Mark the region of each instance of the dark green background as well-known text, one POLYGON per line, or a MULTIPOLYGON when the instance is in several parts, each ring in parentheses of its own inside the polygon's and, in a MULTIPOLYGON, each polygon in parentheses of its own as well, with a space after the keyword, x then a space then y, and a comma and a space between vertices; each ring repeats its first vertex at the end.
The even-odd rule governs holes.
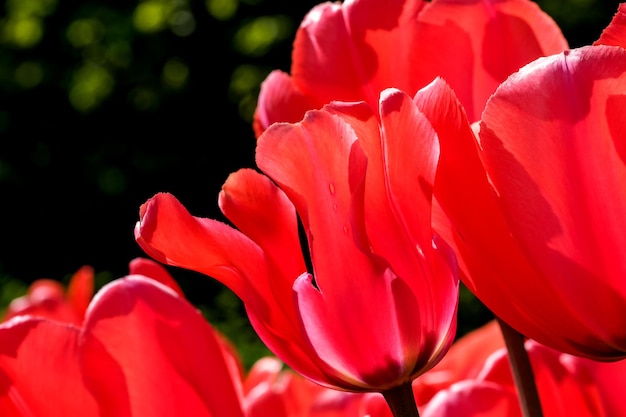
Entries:
MULTIPOLYGON (((228 174, 240 168, 254 166, 254 140, 250 120, 260 82, 274 67, 289 71, 292 38, 299 23, 316 1, 256 0, 177 0, 116 1, 5 0, 0 15, 0 308, 37 278, 48 277, 64 281, 84 263, 96 268, 99 285, 126 274, 129 260, 144 255, 132 237, 140 204, 160 190, 173 192, 194 215, 223 219, 217 207, 217 195, 228 174)), ((265 351, 251 333, 239 301, 216 282, 188 271, 170 268, 192 302, 203 309, 209 319, 234 340, 249 361, 265 351)), ((618 1, 580 0, 538 2, 558 23, 573 48, 593 42, 615 13, 618 1)), ((459 329, 463 333, 490 318, 486 310, 464 291, 460 308, 459 329)))

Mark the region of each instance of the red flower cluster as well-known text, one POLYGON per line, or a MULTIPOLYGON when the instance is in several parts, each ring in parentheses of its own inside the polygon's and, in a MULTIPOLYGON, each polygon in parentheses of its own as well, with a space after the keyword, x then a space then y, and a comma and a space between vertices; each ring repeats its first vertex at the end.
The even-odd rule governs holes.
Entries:
MULTIPOLYGON (((179 413, 196 416, 297 417, 391 417, 389 410, 379 393, 355 394, 322 387, 288 369, 275 357, 262 357, 248 371, 244 370, 236 349, 188 303, 167 271, 151 260, 139 258, 131 262, 130 274, 103 287, 92 300, 84 299, 85 293, 56 300, 58 315, 42 307, 40 299, 32 298, 25 314, 6 318, 0 325, 0 415, 10 417, 57 417, 77 413, 83 416, 170 416, 179 413), (80 300, 90 303, 78 322, 68 321, 64 309, 71 309, 80 300)), ((519 416, 517 398, 508 365, 502 337, 494 321, 458 340, 438 365, 413 383, 412 388, 424 417, 451 416, 519 416)), ((626 362, 602 363, 560 353, 529 341, 528 350, 536 370, 539 388, 546 407, 546 417, 572 416, 605 417, 620 415, 626 412, 621 396, 626 384, 626 362)), ((73 277, 70 288, 80 283, 89 285, 93 278, 90 267, 83 267, 73 277)), ((32 288, 48 287, 51 280, 38 280, 32 288)))
MULTIPOLYGON (((454 248, 461 267, 463 282, 499 317, 523 334, 559 350, 599 360, 617 360, 626 357, 626 241, 624 237, 626 205, 626 163, 622 96, 626 93, 625 26, 626 5, 622 5, 595 45, 569 50, 557 26, 530 1, 403 1, 379 3, 363 0, 335 4, 325 3, 313 9, 300 26, 294 45, 292 75, 276 71, 263 84, 255 120, 257 135, 276 122, 296 122, 304 112, 332 100, 363 101, 376 109, 375 94, 386 87, 398 87, 411 94, 439 94, 441 81, 424 86, 438 76, 452 88, 477 135, 470 134, 467 124, 450 109, 450 102, 438 97, 420 109, 434 126, 441 149, 436 175, 434 228, 454 248)), ((404 135, 405 147, 413 146, 419 133, 404 135)))
POLYGON ((192 215, 172 194, 158 193, 141 206, 134 238, 147 254, 159 262, 198 271, 222 282, 242 299, 254 330, 279 359, 264 358, 245 376, 235 352, 187 301, 168 273, 154 262, 138 261, 129 276, 108 285, 86 307, 93 291, 89 268, 77 273, 67 292, 54 283, 39 283, 9 309, 7 320, 0 328, 0 413, 11 416, 103 415, 284 416, 414 416, 418 407, 423 416, 520 417, 517 373, 510 373, 505 343, 493 323, 455 343, 459 279, 504 323, 523 335, 543 413, 548 417, 626 415, 619 393, 626 387, 626 157, 626 4, 621 4, 613 20, 595 44, 570 50, 557 25, 530 0, 350 0, 317 5, 304 19, 295 38, 291 74, 274 70, 262 85, 254 121, 257 171, 247 167, 229 175, 219 196, 219 208, 232 225, 192 215), (280 359, 296 372, 283 371, 280 359), (33 381, 34 368, 43 376, 33 381))
POLYGON ((291 74, 273 71, 262 85, 254 125, 258 138, 255 161, 264 175, 251 170, 238 171, 228 179, 219 198, 220 209, 237 229, 216 221, 192 216, 171 194, 158 194, 142 206, 134 235, 143 249, 158 261, 202 272, 228 285, 244 302, 254 327, 268 347, 300 373, 321 384, 345 390, 390 392, 430 370, 444 355, 453 337, 456 309, 456 257, 464 283, 496 316, 525 336, 562 352, 601 361, 614 361, 626 357, 626 312, 625 257, 626 169, 621 98, 626 93, 625 4, 595 45, 570 50, 557 25, 532 2, 523 0, 481 1, 351 1, 320 4, 307 15, 296 34, 291 74), (298 237, 299 221, 307 238, 308 248, 303 255, 298 237), (304 269, 309 254, 313 270, 304 269))

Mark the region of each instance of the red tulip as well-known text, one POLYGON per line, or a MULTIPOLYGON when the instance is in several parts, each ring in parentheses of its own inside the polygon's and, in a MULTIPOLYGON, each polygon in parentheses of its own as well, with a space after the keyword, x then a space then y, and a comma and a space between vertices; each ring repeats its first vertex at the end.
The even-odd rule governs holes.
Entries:
POLYGON ((338 391, 321 386, 303 377, 289 369, 284 369, 282 361, 274 357, 267 357, 258 359, 244 378, 244 400, 246 417, 302 416, 313 417, 361 417, 360 408, 363 394, 338 391))
MULTIPOLYGON (((30 315, 49 318, 63 322, 78 325, 82 324, 86 311, 94 292, 94 269, 86 264, 73 274, 66 289, 61 282, 51 279, 38 279, 30 285, 26 294, 11 301, 4 313, 2 321, 6 321, 16 316, 30 315)), ((180 295, 184 297, 183 291, 165 268, 160 264, 150 259, 137 257, 129 262, 129 271, 131 275, 138 274, 151 278, 171 288, 180 295)))
POLYGON ((85 312, 93 294, 94 288, 94 272, 91 266, 83 266, 71 276, 67 291, 59 281, 48 279, 38 279, 29 286, 27 294, 11 301, 4 314, 2 321, 6 321, 18 315, 31 315, 53 319, 68 323, 78 324, 82 322, 85 312))
POLYGON ((413 384, 413 390, 418 406, 426 404, 436 393, 462 380, 476 378, 482 370, 485 362, 493 353, 505 347, 503 336, 497 321, 493 320, 479 328, 472 331, 455 341, 446 355, 432 370, 416 379, 413 384))
POLYGON ((242 383, 234 377, 220 340, 199 312, 175 292, 147 277, 133 275, 106 285, 94 298, 87 311, 83 326, 77 327, 40 317, 28 316, 17 317, 0 325, 0 415, 14 417, 52 417, 74 415, 87 416, 136 416, 149 417, 181 415, 216 417, 243 417, 241 393, 236 387, 242 383))
POLYGON ((278 70, 271 73, 262 85, 253 124, 258 137, 273 122, 296 122, 302 119, 306 110, 319 108, 334 100, 366 102, 377 109, 379 92, 388 87, 396 87, 412 95, 440 75, 451 86, 465 107, 471 121, 478 120, 488 98, 507 76, 538 57, 563 51, 568 45, 556 23, 533 2, 526 0, 437 0, 429 2, 418 0, 352 0, 341 3, 325 2, 313 8, 300 25, 293 45, 291 75, 278 70))
MULTIPOLYGON (((311 111, 300 124, 274 124, 258 139, 257 164, 268 176, 246 169, 230 175, 220 195, 220 209, 239 230, 212 219, 194 217, 171 194, 157 194, 142 206, 135 232, 136 240, 147 253, 158 261, 202 272, 224 283, 242 299, 254 328, 266 345, 292 368, 320 384, 351 391, 384 391, 405 384, 435 365, 445 353, 454 336, 458 287, 454 256, 431 229, 431 190, 438 158, 437 137, 429 122, 406 94, 394 89, 383 92, 380 102, 380 124, 366 103, 334 103, 318 111, 311 111), (313 271, 307 273, 299 240, 296 210, 307 236, 313 271)), ((451 101, 451 90, 424 100, 451 101)), ((457 120, 448 114, 451 125, 457 120)))
POLYGON ((626 127, 623 109, 626 90, 626 50, 616 46, 597 45, 580 48, 537 60, 514 74, 498 88, 487 104, 481 120, 477 143, 468 135, 440 135, 442 154, 435 193, 450 221, 450 229, 438 228, 460 257, 465 283, 493 312, 521 333, 557 350, 599 360, 614 360, 626 357, 626 215, 626 127))
MULTIPOLYGON (((558 352, 532 341, 526 341, 526 347, 533 367, 545 417, 607 417, 624 415, 626 408, 623 404, 623 389, 626 383, 626 361, 611 363, 602 363, 558 352), (617 387, 611 391, 610 386, 617 387)), ((484 364, 483 370, 476 378, 460 381, 437 393, 433 398, 422 410, 422 417, 500 417, 504 416, 511 417, 521 416, 518 400, 505 349, 501 349, 493 354, 484 364)))

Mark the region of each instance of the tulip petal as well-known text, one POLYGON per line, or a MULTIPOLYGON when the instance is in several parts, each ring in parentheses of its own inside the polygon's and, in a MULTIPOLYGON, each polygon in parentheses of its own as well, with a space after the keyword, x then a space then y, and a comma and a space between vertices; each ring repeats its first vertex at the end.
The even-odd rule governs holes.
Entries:
MULTIPOLYGON (((556 415, 563 414, 563 410, 570 410, 569 414, 577 414, 598 417, 608 417, 616 414, 605 414, 603 410, 604 406, 597 395, 595 383, 587 384, 569 367, 566 361, 567 355, 541 345, 533 341, 526 341, 526 348, 532 363, 534 377, 540 390, 540 397, 545 415, 556 415)), ((577 360, 586 360, 581 357, 577 360)))
POLYGON ((129 275, 142 275, 146 277, 151 278, 165 285, 175 291, 179 296, 184 298, 185 296, 179 285, 166 269, 160 264, 150 259, 137 257, 129 262, 129 275))
MULTIPOLYGON (((476 215, 491 218, 499 216, 495 204, 484 204, 491 201, 488 181, 483 171, 473 133, 464 109, 454 92, 442 77, 437 77, 429 84, 418 91, 414 97, 414 101, 419 110, 425 114, 437 133, 437 137, 441 148, 436 175, 436 200, 433 204, 432 225, 448 244, 462 246, 455 227, 450 224, 451 218, 455 224, 460 221, 465 227, 481 228, 480 222, 476 222, 476 215), (479 208, 467 204, 467 200, 473 197, 473 201, 484 203, 479 208), (441 204, 444 208, 450 219, 441 213, 441 204)), ((464 263, 464 258, 460 256, 459 261, 467 280, 471 278, 464 263)), ((469 233, 480 236, 481 232, 469 233)), ((462 253, 458 246, 455 251, 462 253)))
POLYGON ((415 20, 424 3, 420 0, 393 0, 382 2, 374 0, 347 1, 342 4, 328 2, 315 6, 304 19, 294 41, 292 75, 298 88, 306 94, 317 98, 320 105, 334 100, 349 101, 366 101, 373 109, 377 108, 380 91, 387 87, 406 87, 411 71, 410 63, 411 47, 405 46, 414 40, 415 20))
MULTIPOLYGON (((623 332, 626 314, 626 289, 623 278, 626 274, 626 236, 623 232, 626 228, 626 142, 626 118, 621 110, 626 102, 626 49, 607 46, 590 46, 538 60, 510 78, 496 92, 488 104, 483 117, 480 132, 486 167, 496 189, 509 229, 534 267, 539 271, 564 301, 550 310, 569 309, 567 320, 554 324, 555 328, 572 327, 572 335, 580 334, 575 328, 583 324, 598 340, 580 340, 572 342, 588 346, 589 354, 607 356, 614 349, 626 353, 626 338, 623 332), (606 317, 601 326, 596 323, 598 317, 606 317)), ((528 313, 546 316, 545 307, 528 313)))
POLYGON ((280 373, 283 369, 284 365, 281 360, 273 356, 265 356, 255 361, 255 362, 249 370, 245 377, 243 385, 244 394, 248 394, 254 388, 264 383, 275 384, 279 377, 280 373))
POLYGON ((67 288, 66 297, 68 304, 72 306, 78 317, 83 317, 94 294, 94 270, 92 266, 85 265, 76 272, 73 275, 67 288))
POLYGON ((550 315, 532 314, 541 310, 539 300, 558 298, 556 290, 549 286, 543 276, 532 269, 509 232, 507 224, 495 199, 491 184, 485 172, 479 146, 459 101, 450 87, 443 79, 438 78, 417 93, 414 99, 419 108, 425 113, 437 131, 441 146, 441 155, 436 178, 435 191, 438 204, 434 205, 433 227, 452 246, 462 261, 463 281, 472 292, 489 308, 503 318, 512 326, 523 332, 527 331, 529 326, 535 329, 534 337, 546 340, 550 338, 552 327, 567 320, 567 312, 556 310, 550 315), (511 302, 522 297, 528 304, 511 302))
POLYGON ((563 51, 568 45, 557 24, 533 2, 524 0, 460 2, 456 0, 440 0, 431 2, 419 16, 418 40, 412 52, 420 60, 413 65, 417 72, 412 76, 421 79, 417 87, 422 87, 438 76, 442 76, 451 86, 465 107, 470 121, 478 120, 488 98, 507 76, 538 57, 563 51))
POLYGON ((251 169, 243 169, 230 175, 223 186, 219 196, 219 206, 223 213, 240 231, 259 245, 275 267, 280 271, 270 280, 269 284, 276 292, 274 296, 278 299, 289 299, 294 279, 306 270, 299 239, 296 213, 292 203, 288 200, 284 193, 267 177, 251 169), (285 277, 284 281, 278 278, 285 277))
MULTIPOLYGON (((291 351, 291 356, 296 356, 296 347, 287 346, 272 333, 272 328, 277 329, 293 341, 298 331, 297 313, 292 298, 292 286, 296 278, 306 270, 299 238, 296 213, 293 205, 279 188, 267 177, 251 169, 243 169, 230 175, 222 188, 219 198, 220 209, 237 226, 239 230, 261 247, 268 261, 269 277, 264 283, 259 275, 248 277, 254 281, 261 297, 275 305, 276 311, 261 309, 255 309, 252 303, 247 307, 249 315, 257 331, 274 352, 291 351), (283 315, 275 314, 279 310, 283 315), (256 325, 258 319, 260 326, 256 325)), ((309 362, 301 360, 302 364, 309 362)))
POLYGON ((428 372, 416 379, 412 385, 418 406, 426 403, 438 392, 448 387, 454 383, 466 379, 475 379, 481 370, 487 358, 494 352, 505 347, 501 331, 497 321, 493 320, 481 327, 466 334, 455 342, 442 360, 428 372))
MULTIPOLYGON (((372 160, 371 164, 382 163, 383 175, 379 176, 385 180, 387 190, 374 190, 369 194, 366 186, 366 199, 381 191, 387 195, 390 207, 408 238, 409 244, 418 247, 420 251, 430 251, 432 247, 432 233, 431 218, 433 185, 439 154, 439 146, 436 134, 430 123, 414 104, 408 95, 398 90, 389 89, 381 94, 380 109, 382 137, 377 145, 379 149, 380 162, 372 160)), ((368 224, 375 224, 375 214, 369 218, 368 224)), ((382 242, 372 238, 377 248, 382 242)), ((388 241, 389 232, 383 232, 385 236, 383 240, 388 241)))
POLYGON ((265 129, 274 122, 287 122, 294 123, 300 121, 307 110, 317 108, 318 104, 297 89, 289 75, 279 70, 273 70, 261 84, 258 100, 253 119, 253 129, 257 139, 265 129))
POLYGON ((213 416, 244 416, 220 343, 212 329, 198 311, 168 288, 150 279, 138 276, 117 280, 106 286, 97 294, 87 314, 82 342, 81 361, 87 385, 91 388, 101 407, 102 416, 170 416, 174 415, 213 416))
MULTIPOLYGON (((418 302, 408 288, 388 270, 386 274, 378 274, 375 279, 364 279, 359 277, 361 282, 351 295, 329 296, 317 290, 311 282, 312 277, 306 274, 300 277, 294 285, 301 321, 314 351, 326 365, 323 369, 329 375, 328 379, 336 386, 352 391, 368 391, 370 386, 376 386, 382 389, 387 385, 391 386, 401 379, 410 380, 414 367, 407 369, 405 365, 414 365, 419 355, 432 350, 427 341, 413 340, 403 340, 401 336, 410 335, 419 339, 419 333, 415 329, 420 329, 418 302), (371 301, 375 297, 377 308, 371 308, 371 301), (411 318, 411 320, 402 320, 402 314, 411 318), (406 328, 399 328, 403 323, 406 323, 406 328), (409 321, 413 329, 408 329, 409 321)), ((324 380, 317 383, 328 384, 324 380)))
POLYGON ((293 125, 275 124, 258 140, 256 156, 258 166, 276 182, 295 205, 307 234, 316 282, 319 288, 335 293, 349 290, 353 285, 348 277, 363 275, 355 272, 363 265, 369 264, 369 258, 359 250, 354 241, 351 220, 351 198, 348 167, 362 171, 365 160, 354 161, 353 153, 359 150, 357 145, 353 146, 357 138, 350 126, 339 118, 322 111, 310 111, 302 123, 293 125), (343 278, 334 279, 335 275, 343 278))
POLYGON ((245 302, 250 300, 250 282, 242 278, 257 275, 265 268, 261 249, 243 234, 223 223, 210 219, 193 217, 175 197, 167 193, 158 193, 140 207, 140 219, 135 228, 135 239, 146 253, 159 262, 196 271, 211 276, 226 285, 245 302))
POLYGON ((521 417, 518 399, 513 391, 505 389, 497 384, 486 381, 467 380, 456 383, 449 388, 436 394, 419 414, 424 417, 499 417, 503 416, 512 417, 521 417))
MULTIPOLYGON (((361 199, 362 203, 356 204, 355 223, 361 222, 366 225, 367 237, 357 236, 361 250, 370 251, 386 260, 396 275, 402 278, 414 294, 423 295, 414 315, 420 315, 425 328, 447 329, 454 320, 452 309, 430 308, 434 306, 455 306, 458 283, 455 256, 443 242, 433 246, 433 231, 431 225, 431 208, 433 183, 439 151, 436 134, 429 122, 406 94, 396 89, 387 89, 381 95, 381 128, 376 125, 373 117, 361 105, 333 102, 324 109, 339 115, 350 123, 359 137, 359 144, 368 158, 367 173, 363 187, 353 187, 353 199, 361 199), (371 132, 381 130, 382 136, 371 132)), ((431 335, 422 335, 423 341, 428 339, 431 335)), ((433 345, 439 345, 443 341, 433 341, 433 345)), ((412 344, 407 340, 404 346, 412 344)), ((399 334, 412 334, 408 331, 399 334)))
POLYGON ((623 400, 623 393, 626 392, 626 360, 608 363, 571 356, 562 355, 561 361, 580 383, 589 392, 589 398, 601 402, 602 406, 597 408, 599 410, 593 416, 609 417, 625 415, 626 411, 626 405, 623 400), (599 412, 600 408, 604 410, 604 413, 599 412))
POLYGON ((319 374, 303 347, 303 342, 296 329, 297 320, 288 300, 282 309, 268 308, 277 303, 270 281, 267 259, 261 248, 240 232, 220 222, 209 219, 194 217, 170 194, 160 193, 149 200, 140 208, 140 219, 135 229, 136 240, 146 253, 158 261, 171 265, 191 269, 210 276, 225 284, 244 302, 251 324, 259 336, 271 350, 282 357, 294 358, 290 365, 302 372, 313 375, 319 374))
MULTIPOLYGON (((308 235, 312 261, 315 269, 315 283, 306 273, 293 285, 299 300, 297 308, 310 341, 323 369, 333 384, 349 389, 370 386, 374 378, 388 378, 393 383, 406 370, 397 368, 405 361, 398 359, 404 352, 391 350, 404 346, 397 333, 394 299, 390 289, 390 276, 383 278, 386 268, 382 265, 377 265, 356 245, 351 229, 363 226, 350 220, 352 207, 350 172, 345 168, 350 167, 363 175, 363 159, 355 156, 359 150, 354 131, 340 118, 321 111, 310 111, 302 123, 296 125, 276 124, 270 127, 258 141, 257 152, 257 164, 276 181, 295 204, 308 235), (371 309, 371 297, 379 299, 381 308, 371 309), (354 338, 354 329, 361 329, 358 338, 354 338), (389 362, 381 365, 380 360, 389 362)), ((409 306, 414 312, 418 303, 414 302, 409 306)))
POLYGON ((36 417, 54 417, 78 415, 87 417, 99 415, 94 399, 84 386, 78 364, 78 350, 79 328, 35 317, 19 317, 0 325, 0 414, 4 416, 36 417))
MULTIPOLYGON (((395 273, 402 278, 415 294, 420 294, 420 315, 425 328, 449 329, 455 321, 455 310, 439 307, 456 305, 458 294, 458 274, 455 254, 448 245, 433 235, 431 214, 432 210, 433 185, 439 157, 439 144, 436 132, 430 122, 406 93, 393 89, 387 89, 381 95, 380 106, 381 128, 381 141, 377 152, 381 158, 386 190, 372 187, 368 194, 368 187, 371 183, 366 183, 366 214, 369 209, 369 201, 375 201, 379 193, 387 196, 390 208, 403 232, 391 234, 389 230, 378 230, 379 239, 372 239, 372 245, 376 248, 387 246, 387 251, 383 250, 383 257, 389 261, 395 273), (394 247, 389 235, 400 241, 403 235, 408 237, 403 247, 394 247)), ((367 221, 369 235, 383 216, 378 213, 371 213, 367 221)), ((376 171, 369 169, 377 163, 368 156, 368 180, 378 177, 376 171)), ((446 332, 440 331, 444 339, 436 341, 436 345, 447 344, 446 332)), ((367 140, 367 135, 360 143, 367 140)))
POLYGON ((445 78, 457 93, 472 121, 478 120, 488 98, 507 76, 538 57, 560 52, 568 48, 567 42, 556 23, 533 2, 525 0, 477 1, 440 0, 427 2, 422 0, 401 1, 349 0, 342 3, 326 2, 317 5, 306 15, 297 31, 293 46, 291 75, 278 71, 271 72, 261 89, 253 125, 257 137, 273 122, 295 122, 302 119, 307 109, 318 109, 334 100, 347 101, 364 101, 373 109, 377 108, 380 91, 388 88, 398 88, 411 95, 438 76, 445 78))
POLYGON ((626 3, 621 3, 618 7, 617 11, 609 25, 604 29, 599 39, 593 45, 611 45, 626 48, 626 3))
MULTIPOLYGON (((533 340, 527 340, 524 345, 532 366, 534 379, 545 415, 574 415, 601 417, 607 417, 621 414, 606 414, 604 401, 610 397, 603 398, 598 392, 598 385, 604 385, 599 375, 590 375, 577 369, 577 365, 589 360, 578 357, 574 357, 552 349, 538 343, 533 340)), ((477 378, 482 381, 491 381, 514 392, 515 385, 506 349, 501 349, 493 354, 487 360, 483 369, 477 378)))
POLYGON ((3 321, 21 315, 28 315, 40 317, 44 317, 65 323, 79 325, 82 321, 83 315, 76 311, 72 301, 67 299, 64 293, 64 286, 58 281, 50 279, 38 279, 31 284, 26 295, 17 298, 12 300, 4 313, 3 321))
MULTIPOLYGON (((431 250, 432 232, 430 216, 434 175, 438 156, 438 145, 435 132, 427 119, 417 109, 406 94, 396 89, 389 89, 381 94, 382 137, 371 132, 379 132, 379 127, 372 113, 357 104, 335 102, 325 106, 325 110, 340 116, 353 127, 368 160, 366 181, 362 197, 365 202, 362 222, 366 225, 367 243, 361 243, 364 250, 372 250, 391 262, 402 276, 407 269, 401 264, 406 264, 407 247, 418 246, 422 252, 431 250)), ((409 270, 416 267, 412 261, 409 270)))

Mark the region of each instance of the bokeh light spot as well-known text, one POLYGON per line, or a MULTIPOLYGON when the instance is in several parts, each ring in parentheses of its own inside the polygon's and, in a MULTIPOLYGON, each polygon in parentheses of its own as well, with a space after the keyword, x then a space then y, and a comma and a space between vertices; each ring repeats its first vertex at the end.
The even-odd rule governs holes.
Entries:
POLYGON ((212 17, 218 20, 223 21, 228 20, 234 16, 237 10, 239 5, 238 0, 206 0, 205 4, 207 10, 212 17))
POLYGON ((260 56, 268 52, 272 45, 291 36, 292 32, 292 20, 285 16, 261 16, 242 26, 236 34, 234 38, 234 45, 236 49, 244 55, 255 56, 260 56))
POLYGON ((15 70, 15 82, 23 88, 29 89, 35 87, 40 84, 43 79, 44 75, 44 71, 40 64, 36 62, 32 61, 25 61, 20 63, 15 70))
POLYGON ((28 16, 38 16, 42 17, 51 14, 55 9, 57 4, 57 0, 8 0, 6 4, 6 10, 9 15, 28 16))
POLYGON ((134 89, 129 93, 128 98, 131 103, 136 110, 141 111, 147 111, 156 110, 159 106, 159 97, 157 93, 153 90, 149 88, 139 87, 134 89))
POLYGON ((74 73, 74 75, 69 93, 69 98, 73 107, 80 111, 85 112, 92 110, 100 104, 102 100, 108 96, 111 92, 113 87, 114 81, 113 77, 108 70, 100 66, 93 64, 86 64, 74 73))
POLYGON ((105 54, 107 61, 117 67, 126 67, 131 64, 133 55, 131 46, 128 41, 121 40, 119 41, 113 42, 107 45, 105 54))
POLYGON ((2 35, 4 40, 16 47, 21 48, 30 48, 39 43, 43 35, 43 26, 41 21, 39 18, 27 16, 28 17, 14 17, 7 20, 3 27, 2 35))
POLYGON ((173 14, 170 20, 170 24, 172 32, 177 35, 183 37, 188 36, 194 32, 196 27, 196 22, 194 17, 189 11, 185 10, 180 10, 173 14))
POLYGON ((116 195, 122 193, 126 188, 126 178, 123 172, 118 167, 109 166, 102 170, 98 175, 97 179, 99 187, 103 193, 111 195, 116 195))
POLYGON ((77 48, 88 46, 100 40, 104 29, 103 25, 96 19, 79 19, 72 22, 66 30, 66 36, 71 45, 77 48))
POLYGON ((133 23, 138 30, 145 33, 153 33, 161 30, 166 26, 168 18, 168 8, 166 2, 147 0, 138 5, 133 14, 133 23))
POLYGON ((235 97, 247 94, 258 89, 263 79, 267 76, 267 72, 254 65, 240 65, 232 72, 229 88, 229 93, 235 97))
POLYGON ((179 89, 185 85, 189 74, 189 68, 184 62, 177 58, 170 58, 165 64, 163 68, 162 77, 164 84, 169 87, 175 89, 179 89))

